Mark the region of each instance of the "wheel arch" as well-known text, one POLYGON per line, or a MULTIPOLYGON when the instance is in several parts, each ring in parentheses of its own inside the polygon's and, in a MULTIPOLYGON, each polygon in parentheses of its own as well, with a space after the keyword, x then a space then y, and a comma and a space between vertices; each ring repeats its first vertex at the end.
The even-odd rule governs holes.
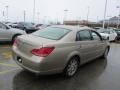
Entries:
POLYGON ((11 42, 12 40, 13 42, 13 40, 16 36, 23 35, 19 33, 15 34, 12 36, 11 42))
POLYGON ((68 63, 72 58, 77 57, 78 59, 79 65, 80 67, 81 59, 79 52, 75 52, 77 51, 74 52, 70 54, 69 54, 67 58, 64 66, 65 66, 64 69, 66 67, 68 63))

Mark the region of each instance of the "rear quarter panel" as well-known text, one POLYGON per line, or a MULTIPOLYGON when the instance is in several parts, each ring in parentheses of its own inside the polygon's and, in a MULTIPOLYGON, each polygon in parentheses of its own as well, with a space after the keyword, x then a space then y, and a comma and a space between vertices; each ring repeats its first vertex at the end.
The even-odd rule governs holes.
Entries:
POLYGON ((71 58, 75 55, 81 56, 80 55, 80 53, 77 49, 77 45, 76 47, 75 43, 58 43, 54 44, 44 45, 44 47, 49 47, 47 46, 52 47, 54 46, 55 48, 53 52, 47 57, 45 58, 48 60, 50 60, 51 64, 50 62, 50 66, 53 66, 50 68, 57 68, 55 67, 64 69, 66 65, 70 59, 71 58))

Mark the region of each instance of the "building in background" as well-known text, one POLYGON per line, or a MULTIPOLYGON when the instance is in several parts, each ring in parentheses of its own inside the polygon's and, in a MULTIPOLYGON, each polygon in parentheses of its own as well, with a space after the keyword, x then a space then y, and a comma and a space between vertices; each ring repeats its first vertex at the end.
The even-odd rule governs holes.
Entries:
MULTIPOLYGON (((64 25, 83 25, 91 27, 102 27, 103 21, 104 20, 98 21, 100 22, 95 22, 84 20, 71 20, 67 21, 64 21, 64 25)), ((113 17, 109 19, 105 20, 105 28, 113 27, 116 28, 120 28, 120 17, 115 17, 117 16, 113 17)))
POLYGON ((69 21, 64 21, 64 25, 85 25, 92 24, 96 24, 96 22, 93 22, 85 20, 71 20, 69 21))
MULTIPOLYGON (((104 21, 106 22, 104 23, 109 24, 114 24, 112 25, 120 24, 120 17, 114 16, 116 17, 113 17, 104 21)), ((100 21, 101 24, 103 21, 100 21)))
POLYGON ((90 27, 94 28, 95 27, 102 27, 102 24, 100 24, 96 22, 89 21, 85 20, 72 20, 70 21, 64 21, 64 25, 81 25, 90 27))

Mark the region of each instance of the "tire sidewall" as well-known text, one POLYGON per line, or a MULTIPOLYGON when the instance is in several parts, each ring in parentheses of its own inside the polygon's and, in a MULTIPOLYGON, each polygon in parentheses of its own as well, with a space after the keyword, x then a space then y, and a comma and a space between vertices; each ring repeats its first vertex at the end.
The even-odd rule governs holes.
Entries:
POLYGON ((64 76, 67 78, 69 78, 75 75, 78 69, 79 64, 78 59, 79 58, 74 57, 70 59, 67 65, 64 70, 64 76), (67 71, 69 65, 72 60, 73 62, 73 60, 77 61, 77 68, 74 74, 73 75, 69 75, 68 73, 68 69, 67 71))

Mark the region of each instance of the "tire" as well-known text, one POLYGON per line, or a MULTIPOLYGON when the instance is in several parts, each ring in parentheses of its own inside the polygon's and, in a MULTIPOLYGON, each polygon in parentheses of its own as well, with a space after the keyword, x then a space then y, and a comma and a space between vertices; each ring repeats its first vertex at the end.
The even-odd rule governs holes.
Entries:
POLYGON ((75 75, 77 71, 79 66, 79 62, 77 57, 73 57, 68 63, 66 67, 67 68, 65 68, 63 73, 66 78, 67 78, 71 77, 75 75))
POLYGON ((117 43, 119 41, 117 37, 116 36, 115 41, 117 43))
POLYGON ((101 57, 105 59, 107 59, 108 54, 109 50, 109 48, 107 47, 104 52, 104 53, 101 57))

